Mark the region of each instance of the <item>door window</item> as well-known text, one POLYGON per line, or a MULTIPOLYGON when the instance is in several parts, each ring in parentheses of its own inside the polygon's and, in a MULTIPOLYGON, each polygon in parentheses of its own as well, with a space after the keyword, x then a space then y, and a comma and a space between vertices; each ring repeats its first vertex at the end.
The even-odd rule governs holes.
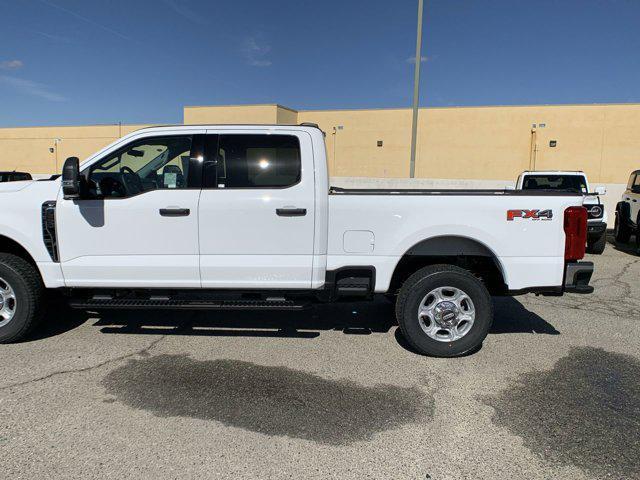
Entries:
POLYGON ((292 186, 298 183, 301 177, 301 160, 299 139, 295 136, 289 135, 258 135, 230 134, 228 135, 212 135, 208 137, 206 150, 207 162, 205 169, 205 186, 212 188, 284 188, 292 186))
POLYGON ((627 190, 631 190, 634 184, 635 178, 636 178, 636 174, 634 173, 633 172, 630 176, 627 187, 627 190))
POLYGON ((132 143, 92 165, 87 179, 89 195, 96 198, 122 198, 129 197, 153 190, 160 189, 183 189, 188 187, 187 182, 192 142, 192 136, 168 136, 162 137, 145 138, 132 143))

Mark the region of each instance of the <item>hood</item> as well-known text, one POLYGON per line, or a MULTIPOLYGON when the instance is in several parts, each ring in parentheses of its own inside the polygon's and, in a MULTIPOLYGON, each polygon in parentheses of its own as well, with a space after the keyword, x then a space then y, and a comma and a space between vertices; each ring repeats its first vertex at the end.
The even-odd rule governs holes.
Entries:
POLYGON ((586 195, 583 201, 583 205, 601 205, 602 203, 599 196, 597 195, 586 195))
POLYGON ((4 193, 17 192, 22 190, 32 185, 37 182, 34 180, 27 181, 5 182, 0 182, 0 193, 4 193))

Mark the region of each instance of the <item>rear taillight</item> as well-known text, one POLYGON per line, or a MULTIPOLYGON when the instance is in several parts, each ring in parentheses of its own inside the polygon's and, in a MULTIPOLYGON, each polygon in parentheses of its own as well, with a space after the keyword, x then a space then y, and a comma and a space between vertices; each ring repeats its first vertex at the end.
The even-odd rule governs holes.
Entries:
POLYGON ((570 207, 565 210, 564 219, 564 229, 566 237, 565 244, 565 261, 574 261, 582 259, 585 253, 587 234, 587 210, 583 207, 570 207))

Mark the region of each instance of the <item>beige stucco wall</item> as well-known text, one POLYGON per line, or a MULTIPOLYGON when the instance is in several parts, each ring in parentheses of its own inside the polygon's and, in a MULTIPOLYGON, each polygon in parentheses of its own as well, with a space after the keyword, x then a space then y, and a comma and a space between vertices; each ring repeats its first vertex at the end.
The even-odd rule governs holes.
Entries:
POLYGON ((97 126, 51 127, 0 128, 0 170, 14 170, 25 171, 35 174, 48 174, 59 173, 66 158, 76 156, 82 160, 120 137, 147 125, 99 125, 97 126))
MULTIPOLYGON (((640 104, 623 105, 592 105, 438 108, 421 109, 419 117, 416 174, 417 178, 492 180, 514 180, 517 174, 524 169, 584 169, 593 183, 619 184, 626 183, 629 172, 640 167, 640 104), (555 148, 548 146, 551 140, 558 142, 555 148)), ((407 178, 409 173, 411 111, 407 109, 297 111, 273 104, 262 105, 184 107, 184 122, 188 124, 244 124, 248 123, 275 124, 317 123, 325 130, 330 174, 335 177, 407 178)), ((38 174, 59 173, 63 160, 69 156, 84 158, 121 136, 146 125, 0 128, 0 169, 23 170, 38 174)))
MULTIPOLYGON (((416 176, 420 178, 463 179, 497 179, 512 180, 524 169, 562 169, 585 170, 592 182, 611 183, 626 183, 630 171, 640 167, 640 104, 624 105, 603 105, 435 108, 421 109, 419 113, 416 176), (557 141, 556 147, 549 147, 550 140, 557 141), (536 149, 532 153, 532 135, 536 149)), ((387 178, 407 177, 409 172, 411 113, 409 109, 384 109, 380 110, 299 111, 298 122, 317 122, 326 132, 331 175, 387 178), (378 139, 384 142, 382 147, 377 146, 378 139)))
POLYGON ((277 123, 277 105, 244 105, 242 106, 190 106, 184 107, 184 123, 193 125, 202 124, 246 124, 250 123, 267 124, 273 124, 277 123))

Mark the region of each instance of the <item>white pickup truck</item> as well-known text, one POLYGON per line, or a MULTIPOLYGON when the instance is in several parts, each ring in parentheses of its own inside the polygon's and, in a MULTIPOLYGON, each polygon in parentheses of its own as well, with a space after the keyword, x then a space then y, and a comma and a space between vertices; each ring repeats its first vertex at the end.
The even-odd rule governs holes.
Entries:
POLYGON ((580 262, 584 254, 587 216, 579 193, 488 190, 352 190, 329 187, 323 132, 316 125, 174 126, 146 128, 125 136, 79 164, 77 157, 66 160, 61 179, 0 184, 0 342, 19 341, 35 326, 43 311, 45 289, 57 289, 67 295, 72 307, 94 310, 118 308, 217 309, 299 309, 314 302, 369 300, 377 293, 395 298, 398 324, 409 343, 421 353, 439 356, 458 356, 478 347, 489 331, 493 317, 491 295, 591 293, 592 262, 580 262))
POLYGON ((559 190, 579 192, 584 196, 583 205, 587 209, 588 217, 587 244, 587 253, 601 254, 605 251, 606 241, 607 217, 606 209, 599 196, 606 194, 606 187, 597 187, 592 191, 588 182, 586 174, 581 171, 564 171, 555 170, 551 171, 523 171, 516 180, 516 190, 559 190))

